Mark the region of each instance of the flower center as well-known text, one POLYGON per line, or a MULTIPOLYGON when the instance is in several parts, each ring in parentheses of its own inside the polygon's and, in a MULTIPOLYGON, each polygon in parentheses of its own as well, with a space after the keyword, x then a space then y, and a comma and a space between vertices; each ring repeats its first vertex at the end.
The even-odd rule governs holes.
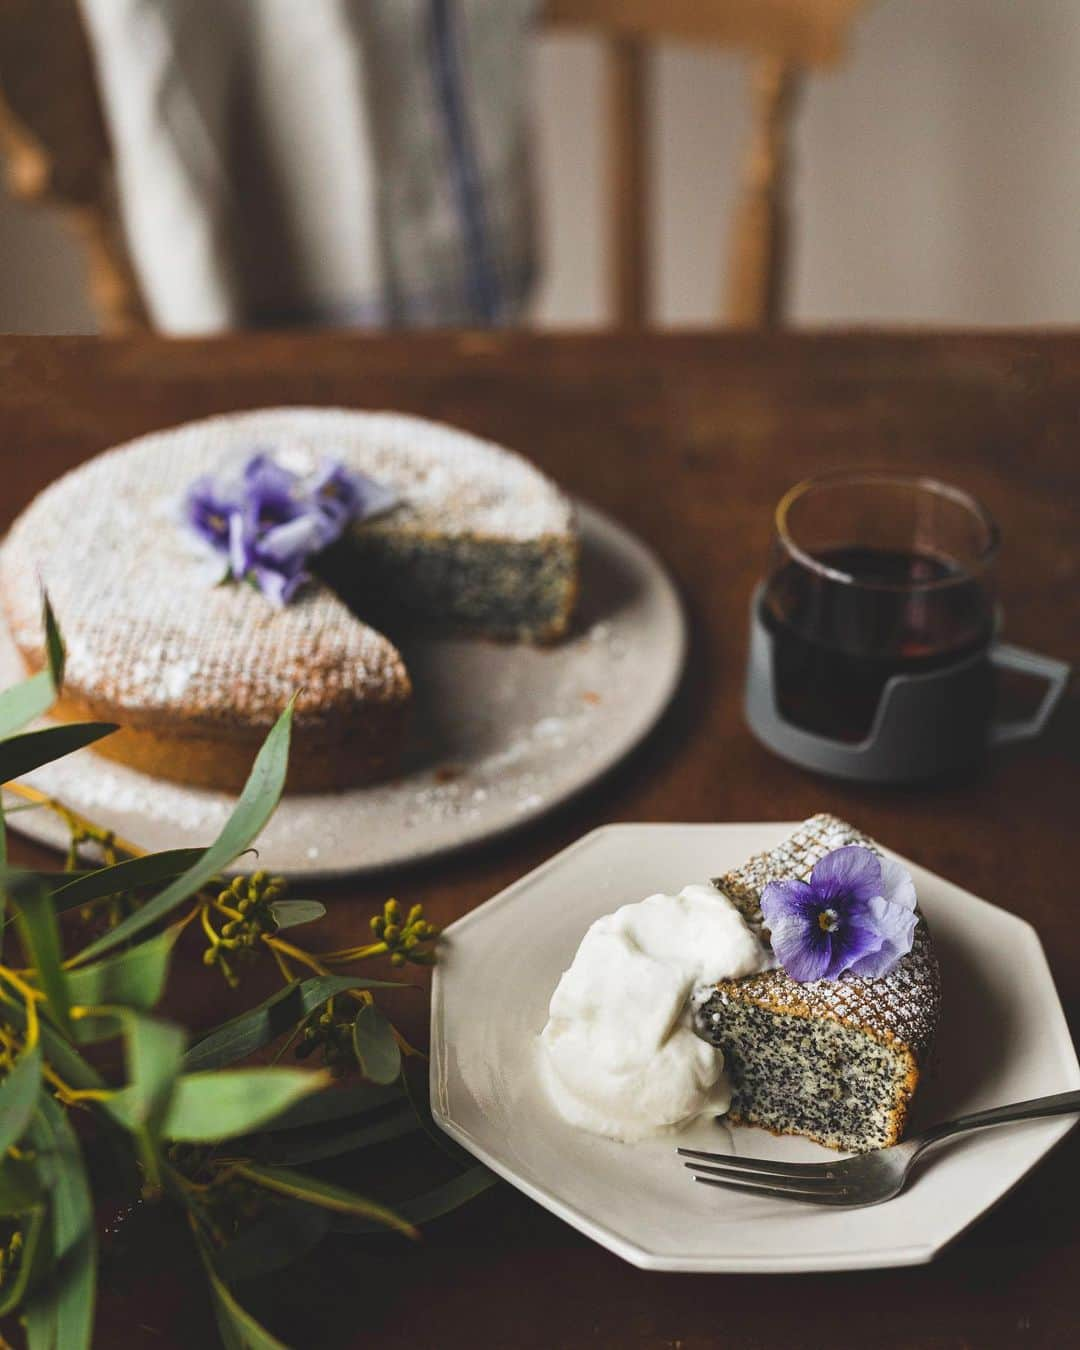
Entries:
POLYGON ((836 910, 831 908, 827 908, 819 912, 817 921, 820 929, 824 932, 829 933, 834 932, 839 926, 839 916, 836 910))

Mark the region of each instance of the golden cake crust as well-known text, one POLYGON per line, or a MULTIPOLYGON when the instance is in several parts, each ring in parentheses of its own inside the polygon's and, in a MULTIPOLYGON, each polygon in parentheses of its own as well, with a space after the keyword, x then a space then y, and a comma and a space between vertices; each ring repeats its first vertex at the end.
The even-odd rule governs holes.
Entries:
POLYGON ((290 786, 294 791, 345 787, 390 775, 399 763, 411 697, 409 676, 394 642, 351 612, 328 587, 311 582, 290 605, 278 610, 246 584, 216 585, 222 568, 179 521, 180 503, 194 478, 234 467, 260 448, 297 473, 310 473, 323 458, 332 457, 397 489, 404 501, 393 517, 399 538, 440 530, 444 536, 529 541, 572 533, 572 511, 566 498, 522 457, 452 429, 400 415, 299 408, 266 410, 213 418, 141 438, 91 460, 50 485, 17 519, 0 553, 0 603, 17 647, 31 670, 42 665, 41 588, 47 589, 68 649, 65 691, 57 716, 115 721, 125 730, 99 746, 100 751, 162 778, 231 790, 241 785, 259 743, 293 694, 297 693, 290 786))

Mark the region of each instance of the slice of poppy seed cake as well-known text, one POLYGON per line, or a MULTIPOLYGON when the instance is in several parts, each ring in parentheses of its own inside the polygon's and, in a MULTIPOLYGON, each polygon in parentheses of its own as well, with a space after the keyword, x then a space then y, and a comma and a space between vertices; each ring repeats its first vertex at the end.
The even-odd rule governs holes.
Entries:
MULTIPOLYGON (((909 1106, 936 1029, 940 1003, 939 971, 927 925, 920 913, 911 951, 887 975, 874 979, 851 976, 798 983, 781 968, 700 990, 694 1002, 698 1033, 722 1049, 733 1090, 730 1119, 784 1134, 802 1134, 832 1148, 863 1152, 890 1145, 901 1139, 909 1106)), ((835 849, 854 844, 880 852, 872 840, 838 818, 822 814, 809 819, 781 844, 714 881, 766 941, 770 937, 759 905, 768 882, 787 878, 808 879, 815 863, 835 849)))

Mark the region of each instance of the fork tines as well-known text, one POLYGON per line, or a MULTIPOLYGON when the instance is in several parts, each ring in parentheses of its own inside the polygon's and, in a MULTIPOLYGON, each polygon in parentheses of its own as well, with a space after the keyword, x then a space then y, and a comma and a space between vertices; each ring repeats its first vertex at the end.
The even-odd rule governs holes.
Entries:
POLYGON ((798 1202, 831 1205, 849 1205, 854 1203, 850 1189, 837 1178, 830 1164, 790 1164, 769 1160, 734 1156, 678 1147, 677 1153, 690 1160, 684 1164, 692 1173, 696 1182, 761 1196, 774 1196, 798 1202))

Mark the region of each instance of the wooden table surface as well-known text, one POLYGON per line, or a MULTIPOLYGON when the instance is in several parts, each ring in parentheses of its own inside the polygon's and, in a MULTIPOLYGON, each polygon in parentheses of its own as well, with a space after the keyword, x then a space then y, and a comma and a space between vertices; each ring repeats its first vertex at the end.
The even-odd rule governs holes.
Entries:
MULTIPOLYGON (((793 819, 824 809, 849 817, 902 853, 1036 924, 1075 1034, 1080 1013, 1078 702, 1074 686, 1043 742, 1000 753, 979 770, 928 788, 860 788, 821 780, 772 758, 750 738, 739 713, 747 595, 765 560, 772 506, 793 480, 830 467, 860 465, 928 471, 971 490, 989 506, 1004 531, 1000 586, 1010 639, 1080 663, 1080 335, 885 335, 857 333, 774 337, 697 334, 629 336, 447 335, 397 337, 265 336, 209 341, 0 338, 1 526, 61 470, 126 437, 215 412, 284 402, 401 409, 445 420, 523 451, 573 493, 620 518, 662 556, 683 592, 694 634, 687 675, 670 714, 642 749, 598 786, 547 818, 502 841, 437 864, 334 890, 326 931, 330 946, 354 935, 375 901, 392 892, 448 923, 586 831, 609 820, 702 821, 793 819)), ((278 1280, 270 1294, 278 1327, 296 1346, 703 1347, 1061 1347, 1075 1335, 1080 1242, 1080 1136, 1074 1134, 993 1212, 928 1268, 794 1277, 648 1275, 622 1263, 504 1184, 429 1229, 423 1244, 327 1248, 298 1281, 278 1280)), ((111 1277, 101 1297, 99 1344, 165 1347, 213 1343, 205 1300, 171 1258, 132 1255, 130 1278, 111 1277)), ((43 863, 45 851, 15 841, 15 858, 43 863)), ((405 1029, 424 1036, 422 1012, 405 1012, 405 1029)))

